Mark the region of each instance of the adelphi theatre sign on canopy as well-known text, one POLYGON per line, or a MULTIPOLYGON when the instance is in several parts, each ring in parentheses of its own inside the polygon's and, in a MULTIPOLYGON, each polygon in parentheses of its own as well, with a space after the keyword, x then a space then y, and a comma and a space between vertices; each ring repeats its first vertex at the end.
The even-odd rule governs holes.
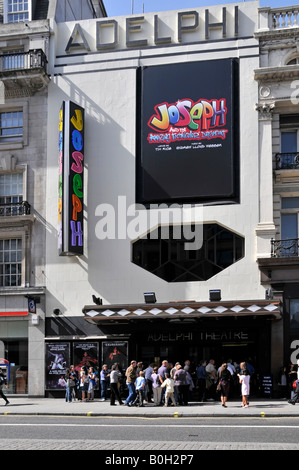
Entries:
POLYGON ((140 48, 175 44, 192 43, 217 39, 224 39, 253 36, 254 27, 254 18, 257 13, 257 2, 242 3, 198 9, 163 12, 136 16, 120 17, 96 21, 83 21, 74 25, 71 35, 66 42, 65 52, 70 53, 80 50, 88 51, 108 51, 127 48, 140 48))

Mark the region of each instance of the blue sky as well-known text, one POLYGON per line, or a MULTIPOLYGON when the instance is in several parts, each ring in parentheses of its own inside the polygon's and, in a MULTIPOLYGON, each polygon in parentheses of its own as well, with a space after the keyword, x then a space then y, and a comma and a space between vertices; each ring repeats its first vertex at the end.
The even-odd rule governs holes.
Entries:
MULTIPOLYGON (((112 16, 131 15, 132 11, 132 1, 133 3, 133 14, 139 14, 143 12, 143 5, 144 7, 144 12, 155 12, 171 10, 187 9, 195 7, 203 7, 212 5, 232 3, 236 3, 235 1, 215 0, 103 0, 108 16, 112 16)), ((290 0, 260 0, 260 6, 268 6, 273 8, 293 5, 294 3, 290 0)))

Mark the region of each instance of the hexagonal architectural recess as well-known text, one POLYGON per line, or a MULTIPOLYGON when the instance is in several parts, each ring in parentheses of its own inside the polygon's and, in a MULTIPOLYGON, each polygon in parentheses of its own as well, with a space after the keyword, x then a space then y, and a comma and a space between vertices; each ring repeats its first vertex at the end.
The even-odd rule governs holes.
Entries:
MULTIPOLYGON (((206 281, 244 257, 244 243, 245 239, 241 236, 223 226, 214 223, 212 224, 203 224, 202 229, 202 244, 200 248, 195 250, 187 250, 185 244, 190 242, 184 235, 183 226, 160 226, 148 233, 146 237, 139 239, 133 243, 132 256, 132 262, 137 265, 168 282, 206 281)), ((195 226, 189 230, 194 233, 195 226)))

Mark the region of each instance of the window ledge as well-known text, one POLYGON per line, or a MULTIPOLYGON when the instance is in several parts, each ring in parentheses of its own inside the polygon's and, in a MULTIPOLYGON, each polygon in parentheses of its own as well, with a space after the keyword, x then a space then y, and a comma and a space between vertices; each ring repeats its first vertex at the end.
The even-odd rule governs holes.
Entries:
POLYGON ((0 151, 13 150, 18 149, 22 149, 24 146, 24 141, 22 140, 23 141, 9 142, 0 142, 0 151))
POLYGON ((298 182, 299 184, 299 169, 283 169, 279 170, 275 170, 275 175, 276 183, 287 183, 298 182))
POLYGON ((45 288, 44 286, 36 287, 32 287, 17 286, 13 287, 0 287, 0 296, 18 295, 22 296, 29 295, 44 295, 45 293, 45 288))
POLYGON ((35 223, 35 219, 36 219, 34 215, 19 215, 17 216, 0 216, 0 224, 1 230, 5 229, 6 228, 19 227, 23 227, 26 225, 35 223))

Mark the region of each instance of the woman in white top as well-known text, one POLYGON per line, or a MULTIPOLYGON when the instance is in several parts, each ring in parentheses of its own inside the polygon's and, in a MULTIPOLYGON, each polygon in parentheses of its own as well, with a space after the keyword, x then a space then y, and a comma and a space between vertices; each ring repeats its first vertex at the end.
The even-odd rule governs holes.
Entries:
POLYGON ((112 366, 110 376, 110 387, 111 391, 110 398, 110 405, 115 405, 115 399, 117 399, 118 400, 120 405, 123 405, 120 394, 119 389, 119 381, 122 375, 120 371, 119 372, 119 367, 117 363, 112 366))
POLYGON ((248 397, 250 393, 250 375, 247 369, 241 369, 240 374, 238 374, 241 385, 242 403, 242 407, 248 407, 249 405, 248 401, 248 397))

